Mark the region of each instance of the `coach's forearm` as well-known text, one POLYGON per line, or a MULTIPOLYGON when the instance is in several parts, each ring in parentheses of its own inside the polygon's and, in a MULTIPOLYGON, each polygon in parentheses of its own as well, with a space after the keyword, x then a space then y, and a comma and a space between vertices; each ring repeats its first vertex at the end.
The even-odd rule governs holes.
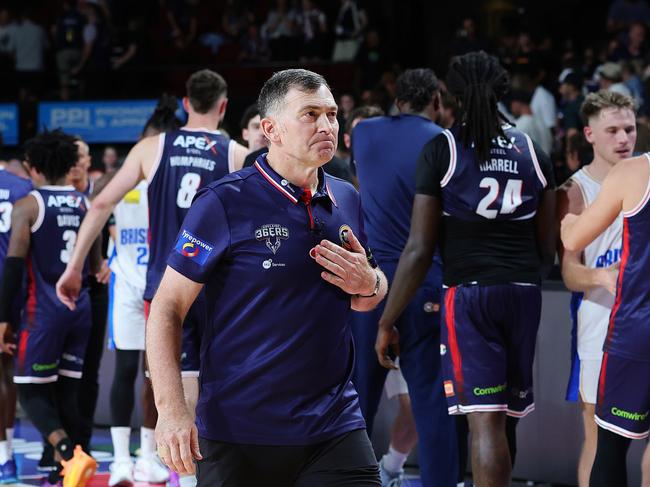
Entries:
POLYGON ((172 302, 167 302, 157 296, 152 303, 151 310, 146 327, 146 354, 156 406, 159 412, 174 413, 186 407, 181 376, 180 365, 182 330, 182 316, 172 302))
POLYGON ((91 248, 113 211, 114 205, 103 203, 99 200, 101 196, 94 202, 85 216, 80 227, 72 256, 67 266, 80 272, 84 268, 84 263, 89 253, 91 248))

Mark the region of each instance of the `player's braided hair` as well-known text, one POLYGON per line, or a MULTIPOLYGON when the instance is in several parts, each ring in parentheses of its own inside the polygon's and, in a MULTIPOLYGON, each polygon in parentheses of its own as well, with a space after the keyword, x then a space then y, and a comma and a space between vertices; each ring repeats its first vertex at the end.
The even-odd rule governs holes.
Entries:
POLYGON ((153 113, 146 123, 144 128, 143 133, 152 130, 160 133, 178 129, 182 124, 175 114, 178 108, 178 101, 176 97, 164 93, 159 100, 153 113))
POLYGON ((447 76, 447 88, 459 101, 459 111, 461 124, 460 131, 461 142, 466 146, 473 144, 480 161, 486 161, 489 157, 492 138, 499 135, 503 136, 502 121, 508 121, 499 112, 497 106, 498 101, 508 92, 509 80, 507 72, 500 64, 497 58, 482 51, 465 54, 452 59, 447 76))
POLYGON ((45 130, 45 131, 28 140, 25 145, 25 158, 29 165, 42 174, 50 184, 54 184, 58 180, 65 176, 73 166, 77 163, 78 155, 78 149, 73 136, 66 134, 59 129, 51 131, 45 130))

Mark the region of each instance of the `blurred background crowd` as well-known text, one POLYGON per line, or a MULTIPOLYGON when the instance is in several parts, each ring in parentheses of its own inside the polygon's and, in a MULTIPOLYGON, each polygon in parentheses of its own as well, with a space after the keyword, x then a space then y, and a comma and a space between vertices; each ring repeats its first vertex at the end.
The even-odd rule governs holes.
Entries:
MULTIPOLYGON (((0 1, 0 101, 20 104, 20 142, 37 132, 37 103, 46 100, 90 100, 157 98, 163 93, 181 95, 188 74, 199 67, 209 67, 223 74, 229 84, 230 105, 223 129, 238 138, 242 113, 254 101, 263 82, 273 71, 289 66, 304 66, 324 74, 338 97, 342 125, 355 107, 378 104, 386 113, 397 113, 393 104, 396 76, 409 67, 431 67, 443 80, 450 57, 481 48, 498 56, 511 75, 512 89, 501 110, 554 158, 559 183, 590 158, 590 149, 583 139, 579 107, 586 93, 603 88, 634 96, 639 122, 637 152, 650 150, 650 73, 648 42, 650 7, 646 0, 578 1, 470 0, 448 4, 424 0, 35 0, 0 1)), ((128 151, 127 145, 108 148, 93 146, 94 165, 114 164, 128 151)), ((449 126, 454 122, 455 100, 443 92, 443 115, 439 125, 449 126)), ((20 155, 18 147, 3 147, 0 160, 20 155)), ((341 142, 339 156, 348 157, 341 142)))

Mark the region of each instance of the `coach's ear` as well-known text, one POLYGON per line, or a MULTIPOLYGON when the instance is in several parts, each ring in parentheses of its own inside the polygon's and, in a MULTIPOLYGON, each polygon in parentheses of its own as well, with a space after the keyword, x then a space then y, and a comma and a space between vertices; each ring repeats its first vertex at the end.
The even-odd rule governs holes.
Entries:
POLYGON ((279 144, 281 141, 281 139, 278 121, 271 117, 266 117, 260 120, 260 125, 261 129, 265 137, 272 143, 279 144))

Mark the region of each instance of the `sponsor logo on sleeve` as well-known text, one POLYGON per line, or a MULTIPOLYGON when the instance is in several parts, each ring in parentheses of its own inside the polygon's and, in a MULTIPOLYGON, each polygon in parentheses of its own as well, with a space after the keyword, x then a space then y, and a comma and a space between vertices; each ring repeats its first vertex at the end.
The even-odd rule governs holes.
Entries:
POLYGON ((445 381, 444 382, 445 397, 451 397, 455 395, 454 390, 453 382, 449 380, 445 381))
POLYGON ((175 250, 182 255, 194 261, 200 265, 204 265, 213 250, 213 246, 197 238, 187 231, 184 228, 179 236, 175 246, 175 250))

